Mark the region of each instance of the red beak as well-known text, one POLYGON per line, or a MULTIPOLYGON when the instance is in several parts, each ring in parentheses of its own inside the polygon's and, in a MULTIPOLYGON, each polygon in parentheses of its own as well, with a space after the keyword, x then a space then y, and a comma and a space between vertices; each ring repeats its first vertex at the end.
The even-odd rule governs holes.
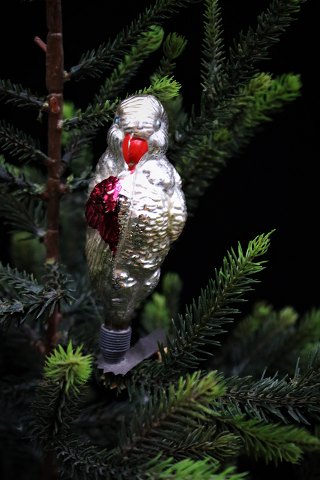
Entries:
POLYGON ((133 171, 138 163, 142 157, 148 150, 148 144, 146 140, 140 138, 134 137, 130 134, 126 134, 122 144, 122 149, 124 158, 129 168, 129 170, 133 171))

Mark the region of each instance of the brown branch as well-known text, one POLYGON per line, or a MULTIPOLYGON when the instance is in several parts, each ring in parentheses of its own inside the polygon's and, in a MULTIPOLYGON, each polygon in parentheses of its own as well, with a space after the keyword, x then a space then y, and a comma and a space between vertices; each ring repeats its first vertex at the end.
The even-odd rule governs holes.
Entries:
MULTIPOLYGON (((63 189, 61 179, 62 170, 61 153, 61 143, 62 135, 61 126, 63 105, 64 63, 63 38, 62 35, 62 19, 61 0, 46 0, 47 25, 48 31, 46 49, 46 85, 48 93, 48 156, 51 160, 46 164, 48 176, 44 198, 47 198, 47 211, 48 227, 44 241, 46 248, 46 262, 50 264, 55 263, 59 261, 59 220, 60 200, 63 189)), ((46 346, 47 354, 57 344, 59 336, 58 332, 61 315, 57 307, 48 320, 46 336, 46 346)), ((41 42, 37 41, 39 47, 41 42)))
MULTIPOLYGON (((47 202, 47 216, 48 226, 44 241, 46 249, 46 261, 49 265, 59 261, 59 220, 60 200, 63 191, 61 177, 63 171, 61 158, 62 136, 61 124, 62 120, 63 102, 64 53, 63 48, 61 0, 46 0, 47 28, 48 28, 47 45, 39 39, 36 43, 46 52, 46 85, 48 93, 48 160, 46 164, 48 174, 46 188, 43 197, 47 202)), ((45 354, 49 353, 59 341, 59 325, 61 321, 60 307, 56 306, 48 321, 45 342, 45 354)), ((58 476, 57 462, 55 455, 52 451, 48 451, 44 458, 44 480, 57 480, 58 476)))

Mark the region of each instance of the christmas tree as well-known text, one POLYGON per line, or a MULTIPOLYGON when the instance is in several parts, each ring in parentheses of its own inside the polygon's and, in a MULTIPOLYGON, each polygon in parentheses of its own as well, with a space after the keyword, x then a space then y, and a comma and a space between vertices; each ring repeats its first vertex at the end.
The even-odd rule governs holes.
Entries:
MULTIPOLYGON (((276 291, 285 283, 272 268, 273 244, 283 252, 290 240, 279 220, 285 208, 277 203, 277 188, 268 184, 269 199, 255 198, 274 175, 256 159, 244 165, 257 151, 263 160, 272 151, 280 163, 284 148, 278 136, 268 151, 268 126, 281 126, 304 95, 304 79, 299 71, 283 71, 282 44, 315 4, 301 0, 270 0, 245 10, 241 2, 222 0, 155 0, 126 5, 100 5, 50 0, 43 2, 9 2, 2 13, 6 23, 18 22, 19 43, 11 42, 16 33, 5 32, 4 62, 11 74, 0 79, 1 120, 0 125, 0 206, 2 251, 0 269, 0 345, 1 389, 0 404, 1 478, 158 479, 251 479, 276 478, 314 479, 320 477, 318 425, 320 406, 320 363, 319 358, 320 310, 294 295, 303 289, 276 291), (167 156, 181 179, 187 210, 186 225, 162 263, 160 281, 136 309, 132 321, 132 346, 161 327, 166 339, 158 342, 156 350, 123 374, 106 373, 99 366, 99 332, 109 313, 90 273, 86 254, 88 190, 99 159, 107 147, 106 132, 119 121, 113 118, 122 101, 133 95, 151 95, 163 104, 169 120, 167 156), (275 55, 278 59, 272 72, 270 61, 275 55)), ((286 175, 286 158, 278 167, 279 185, 286 175)), ((302 274, 297 259, 291 268, 302 274)))

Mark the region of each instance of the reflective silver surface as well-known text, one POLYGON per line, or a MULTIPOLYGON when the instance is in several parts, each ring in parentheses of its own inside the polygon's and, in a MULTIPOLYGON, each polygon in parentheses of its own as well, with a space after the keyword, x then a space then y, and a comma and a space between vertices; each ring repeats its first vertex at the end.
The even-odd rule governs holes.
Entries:
POLYGON ((137 95, 125 99, 117 109, 114 122, 108 131, 108 148, 97 164, 96 170, 89 187, 89 194, 96 184, 111 176, 115 176, 120 180, 121 188, 118 201, 119 211, 120 236, 115 256, 96 230, 88 227, 86 246, 87 261, 92 283, 98 290, 106 306, 106 324, 109 328, 122 329, 127 328, 136 309, 156 286, 159 280, 161 266, 169 250, 171 243, 178 238, 185 224, 187 215, 184 195, 181 188, 181 180, 177 172, 165 156, 168 139, 168 119, 161 103, 152 95, 137 95), (122 141, 127 133, 148 141, 148 152, 143 155, 133 172, 129 170, 122 153, 122 141))

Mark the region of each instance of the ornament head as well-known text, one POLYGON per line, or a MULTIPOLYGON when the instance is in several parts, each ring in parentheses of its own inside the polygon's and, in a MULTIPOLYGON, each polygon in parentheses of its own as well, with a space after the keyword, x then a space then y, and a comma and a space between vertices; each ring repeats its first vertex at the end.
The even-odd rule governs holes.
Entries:
POLYGON ((111 152, 116 155, 121 154, 125 162, 128 166, 129 170, 133 170, 145 153, 165 154, 168 146, 168 117, 160 101, 152 95, 134 95, 123 100, 119 105, 115 113, 114 121, 109 130, 108 135, 108 145, 111 152))

